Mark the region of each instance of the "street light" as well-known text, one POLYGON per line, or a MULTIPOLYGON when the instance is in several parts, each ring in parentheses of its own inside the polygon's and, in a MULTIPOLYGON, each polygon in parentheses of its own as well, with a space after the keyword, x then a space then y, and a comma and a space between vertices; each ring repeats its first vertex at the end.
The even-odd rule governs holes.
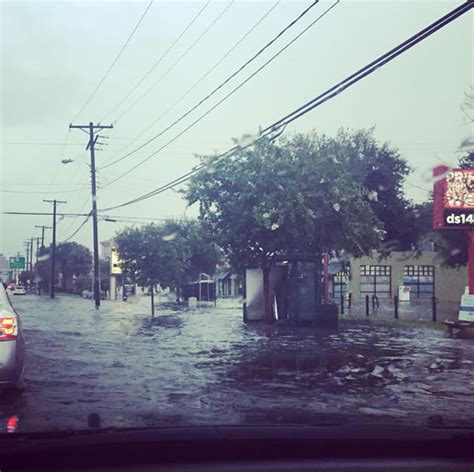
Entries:
POLYGON ((62 159, 61 162, 63 164, 68 164, 74 162, 72 159, 62 159))

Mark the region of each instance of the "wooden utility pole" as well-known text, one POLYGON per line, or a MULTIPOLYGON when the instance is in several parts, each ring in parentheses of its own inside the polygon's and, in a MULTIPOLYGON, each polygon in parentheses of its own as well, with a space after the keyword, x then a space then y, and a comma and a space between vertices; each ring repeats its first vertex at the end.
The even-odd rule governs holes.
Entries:
POLYGON ((41 248, 44 248, 44 239, 45 229, 52 229, 52 228, 47 226, 41 225, 35 225, 36 228, 40 228, 42 229, 41 244, 41 248))
POLYGON ((36 238, 36 258, 35 263, 38 264, 38 259, 40 246, 40 242, 41 238, 37 237, 36 238))
POLYGON ((97 211, 96 182, 95 149, 100 130, 113 128, 113 125, 95 125, 90 121, 89 125, 76 125, 70 124, 69 129, 80 129, 89 134, 89 141, 85 149, 90 149, 91 167, 91 180, 92 202, 93 233, 94 279, 94 297, 96 310, 100 305, 100 282, 99 263, 98 234, 97 211))
POLYGON ((40 242, 41 238, 40 237, 36 237, 36 252, 35 271, 36 287, 38 295, 41 295, 41 284, 39 279, 38 260, 40 246, 40 242))
POLYGON ((33 245, 34 237, 31 237, 30 254, 30 271, 33 271, 33 245))
POLYGON ((50 297, 53 298, 55 297, 55 276, 56 242, 56 214, 57 204, 63 203, 67 203, 66 201, 62 201, 54 199, 55 200, 43 200, 44 202, 53 203, 53 224, 52 229, 53 229, 52 252, 51 257, 52 261, 51 268, 51 276, 50 293, 50 297))

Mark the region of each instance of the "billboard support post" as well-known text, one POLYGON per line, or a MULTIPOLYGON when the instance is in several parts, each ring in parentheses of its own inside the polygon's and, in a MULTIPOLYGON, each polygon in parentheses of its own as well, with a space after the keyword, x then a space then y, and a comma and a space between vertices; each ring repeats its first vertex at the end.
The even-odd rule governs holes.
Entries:
POLYGON ((468 239, 468 276, 469 294, 474 296, 474 230, 470 230, 467 235, 468 239))

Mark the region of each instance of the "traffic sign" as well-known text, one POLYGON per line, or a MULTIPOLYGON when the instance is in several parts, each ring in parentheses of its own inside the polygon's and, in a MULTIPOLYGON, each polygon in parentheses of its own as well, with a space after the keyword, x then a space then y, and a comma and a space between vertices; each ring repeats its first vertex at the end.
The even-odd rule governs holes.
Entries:
POLYGON ((24 269, 25 267, 25 257, 23 256, 13 256, 9 258, 9 263, 10 269, 24 269))

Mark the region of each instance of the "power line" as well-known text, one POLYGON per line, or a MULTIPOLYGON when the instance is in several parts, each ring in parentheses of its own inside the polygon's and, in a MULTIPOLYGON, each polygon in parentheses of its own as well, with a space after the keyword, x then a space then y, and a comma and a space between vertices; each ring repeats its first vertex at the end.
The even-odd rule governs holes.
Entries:
MULTIPOLYGON (((268 60, 254 72, 222 98, 215 104, 174 137, 151 154, 131 168, 106 184, 104 187, 110 185, 131 172, 153 157, 176 140, 213 111, 248 82, 289 47, 292 44, 321 19, 333 8, 338 4, 340 0, 336 0, 336 2, 327 9, 303 30, 268 60)), ((149 140, 152 141, 168 130, 193 110, 201 104, 198 104, 167 128, 149 140)), ((316 0, 311 7, 315 5, 320 0, 316 0)))
MULTIPOLYGON (((31 212, 9 211, 3 211, 2 214, 9 215, 15 215, 36 216, 51 216, 54 214, 50 212, 31 212)), ((81 213, 61 213, 57 212, 56 214, 57 216, 66 217, 86 216, 89 214, 81 213)))
POLYGON ((104 166, 103 168, 110 166, 128 157, 138 151, 142 149, 150 143, 165 133, 170 129, 180 122, 192 112, 214 95, 228 83, 243 70, 261 55, 264 51, 270 47, 286 32, 305 16, 320 0, 315 0, 311 5, 304 10, 282 30, 267 43, 256 53, 221 83, 205 97, 176 120, 163 130, 158 133, 141 145, 120 158, 104 166))
MULTIPOLYGON (((102 211, 108 211, 130 205, 149 198, 179 185, 190 179, 195 174, 209 165, 208 163, 203 163, 196 166, 190 171, 183 175, 146 194, 119 205, 99 210, 102 211)), ((213 156, 212 162, 234 155, 236 152, 240 152, 250 147, 258 141, 270 136, 271 132, 264 135, 260 136, 253 141, 243 146, 237 145, 221 155, 213 156)), ((279 137, 283 132, 285 128, 283 127, 269 139, 273 140, 279 137)))
POLYGON ((81 146, 81 144, 71 143, 65 145, 64 142, 47 142, 43 141, 43 142, 39 141, 35 142, 36 141, 1 141, 0 144, 3 145, 33 145, 37 146, 41 145, 48 146, 81 146))
POLYGON ((150 0, 142 15, 124 44, 119 52, 107 70, 104 75, 95 88, 92 93, 89 97, 86 102, 75 116, 72 121, 76 121, 79 116, 89 104, 104 82, 116 64, 133 37, 152 5, 154 0, 150 0))
POLYGON ((336 95, 392 60, 415 45, 471 9, 474 4, 471 0, 461 5, 395 47, 332 87, 284 117, 265 128, 263 132, 273 127, 277 127, 283 123, 290 123, 336 95))
POLYGON ((175 40, 169 47, 152 66, 139 81, 105 117, 101 120, 104 121, 118 109, 125 101, 145 80, 151 73, 161 62, 168 54, 194 23, 200 16, 211 2, 208 0, 206 3, 198 12, 187 25, 185 28, 175 40))
MULTIPOLYGON (((193 90, 207 77, 242 43, 260 24, 282 1, 278 0, 236 43, 202 76, 178 99, 161 115, 146 128, 146 129, 136 136, 115 155, 112 159, 130 146, 135 142, 163 118, 173 109, 193 90)), ((105 163, 101 168, 103 169, 111 165, 128 156, 129 154, 122 158, 109 164, 105 163)))
POLYGON ((230 2, 217 17, 213 21, 201 34, 185 51, 156 81, 152 83, 152 84, 131 106, 121 113, 115 121, 120 120, 123 116, 134 108, 147 94, 171 72, 181 61, 200 41, 209 31, 221 18, 233 4, 234 4, 235 0, 231 0, 230 2))
MULTIPOLYGON (((414 35, 374 61, 369 64, 317 97, 261 131, 260 136, 255 139, 245 147, 250 146, 270 133, 277 130, 281 130, 293 121, 297 119, 364 78, 368 75, 397 57, 397 56, 414 46, 471 9, 473 5, 472 1, 456 8, 443 17, 437 20, 427 27, 414 35)), ((188 180, 197 172, 210 164, 201 164, 189 172, 165 185, 134 199, 118 205, 102 210, 107 211, 117 208, 123 207, 152 197, 188 180)), ((242 149, 238 146, 218 156, 213 160, 220 159, 242 149)))
POLYGON ((89 196, 88 194, 83 204, 78 212, 78 213, 66 229, 64 229, 63 233, 67 234, 71 229, 74 225, 77 220, 80 216, 84 216, 84 214, 82 213, 87 204, 89 200, 89 196))
POLYGON ((73 238, 79 231, 83 228, 90 218, 92 214, 92 210, 86 217, 85 219, 79 227, 67 238, 62 241, 65 242, 66 242, 73 238))
POLYGON ((60 190, 54 191, 24 191, 14 190, 0 189, 0 193, 24 194, 59 194, 68 193, 81 192, 85 189, 83 187, 79 189, 60 190))
POLYGON ((102 220, 110 222, 131 223, 145 224, 152 222, 168 222, 193 221, 196 219, 186 218, 160 218, 138 217, 123 217, 117 216, 106 215, 101 216, 102 220))
POLYGON ((66 133, 65 138, 63 142, 60 154, 60 159, 56 162, 56 166, 50 183, 51 183, 52 186, 55 182, 55 181, 58 171, 60 163, 60 162, 64 157, 64 152, 68 142, 69 136, 69 129, 66 133))

